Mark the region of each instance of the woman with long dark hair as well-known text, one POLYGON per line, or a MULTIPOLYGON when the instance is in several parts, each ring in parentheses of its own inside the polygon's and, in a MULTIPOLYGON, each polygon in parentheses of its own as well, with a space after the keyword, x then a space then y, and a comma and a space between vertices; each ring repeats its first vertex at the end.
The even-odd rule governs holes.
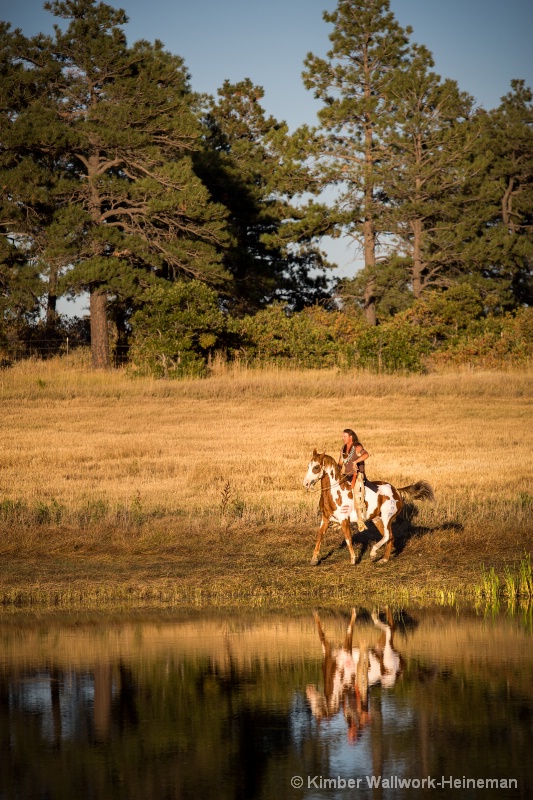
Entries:
POLYGON ((365 470, 365 462, 369 455, 363 446, 355 432, 351 429, 345 429, 343 432, 343 446, 341 450, 338 463, 343 473, 351 480, 351 484, 354 491, 354 502, 357 515, 357 521, 359 530, 361 531, 366 529, 365 521, 366 517, 366 506, 364 496, 365 470))
POLYGON ((352 486, 358 473, 365 475, 365 462, 369 455, 360 441, 356 433, 351 429, 345 429, 343 432, 343 446, 339 458, 339 465, 345 475, 352 476, 352 486))

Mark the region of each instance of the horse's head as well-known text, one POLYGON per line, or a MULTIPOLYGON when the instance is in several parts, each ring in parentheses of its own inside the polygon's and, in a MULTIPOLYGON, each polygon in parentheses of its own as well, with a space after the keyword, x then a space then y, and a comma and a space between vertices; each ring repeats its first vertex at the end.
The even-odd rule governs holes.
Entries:
POLYGON ((304 478, 303 483, 304 488, 311 489, 317 481, 321 479, 324 473, 324 459, 325 453, 318 453, 315 447, 307 469, 307 471, 304 478))

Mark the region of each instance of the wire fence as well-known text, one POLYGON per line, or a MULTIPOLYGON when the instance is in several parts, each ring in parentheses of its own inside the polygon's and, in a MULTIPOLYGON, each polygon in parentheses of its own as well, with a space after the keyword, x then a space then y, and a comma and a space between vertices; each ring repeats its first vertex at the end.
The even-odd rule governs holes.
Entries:
POLYGON ((6 366, 11 363, 25 360, 33 358, 46 359, 55 356, 61 355, 68 356, 72 351, 88 347, 90 343, 77 337, 67 337, 63 339, 48 339, 22 340, 14 342, 0 342, 0 366, 6 366))

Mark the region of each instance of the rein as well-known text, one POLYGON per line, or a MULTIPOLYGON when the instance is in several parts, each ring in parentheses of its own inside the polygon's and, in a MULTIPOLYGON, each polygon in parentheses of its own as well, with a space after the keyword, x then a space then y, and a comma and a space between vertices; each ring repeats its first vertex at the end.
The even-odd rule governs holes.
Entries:
MULTIPOLYGON (((330 487, 324 488, 316 489, 312 487, 309 488, 305 491, 315 493, 319 491, 322 492, 329 491, 335 487, 342 485, 343 482, 348 480, 346 477, 340 481, 336 483, 331 484, 330 487)), ((322 476, 315 481, 316 484, 326 474, 324 469, 322 476)))

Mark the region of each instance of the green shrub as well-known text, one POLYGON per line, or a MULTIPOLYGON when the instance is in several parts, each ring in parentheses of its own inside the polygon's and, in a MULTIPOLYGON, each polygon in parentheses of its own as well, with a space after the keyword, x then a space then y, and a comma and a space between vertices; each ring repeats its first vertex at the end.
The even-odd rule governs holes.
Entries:
POLYGON ((430 351, 430 344, 427 334, 422 330, 403 321, 397 322, 395 318, 385 324, 369 328, 361 332, 357 339, 358 365, 371 371, 390 373, 398 371, 415 372, 425 371, 424 358, 430 351))
POLYGON ((368 326, 360 312, 330 311, 316 305, 291 314, 279 303, 241 319, 226 318, 220 310, 216 293, 203 283, 192 281, 159 285, 148 290, 143 297, 144 307, 132 317, 133 335, 131 357, 133 368, 141 374, 150 374, 161 377, 200 376, 206 374, 208 355, 216 349, 224 348, 230 357, 240 357, 252 364, 288 364, 301 368, 358 367, 375 372, 422 372, 437 366, 470 364, 488 367, 500 367, 504 364, 526 364, 533 356, 533 309, 522 309, 514 314, 495 315, 486 309, 478 291, 468 283, 457 284, 444 291, 428 292, 409 307, 376 327, 368 326))
POLYGON ((393 372, 398 370, 416 372, 424 371, 431 367, 448 365, 459 366, 466 364, 488 368, 526 364, 533 357, 533 309, 525 308, 513 314, 495 315, 487 314, 479 293, 469 283, 458 284, 443 292, 429 292, 405 311, 377 327, 362 329, 356 340, 359 366, 376 371, 393 372))
POLYGON ((162 377, 201 376, 205 374, 208 355, 218 344, 226 328, 226 320, 220 309, 216 292, 200 281, 179 281, 172 284, 154 286, 147 290, 142 297, 143 307, 131 317, 132 339, 130 356, 133 369, 143 375, 149 374, 162 377))
POLYGON ((467 364, 471 366, 483 368, 500 368, 504 366, 526 366, 533 358, 533 308, 523 308, 514 314, 508 313, 500 317, 486 319, 480 330, 469 332, 454 341, 446 348, 431 354, 427 364, 434 366, 461 366, 467 364))
POLYGON ((314 307, 295 313, 287 313, 282 304, 275 304, 251 316, 232 321, 232 330, 241 342, 241 352, 251 362, 285 363, 290 362, 296 366, 310 368, 329 367, 354 360, 355 350, 353 344, 340 336, 337 327, 340 315, 314 307))

